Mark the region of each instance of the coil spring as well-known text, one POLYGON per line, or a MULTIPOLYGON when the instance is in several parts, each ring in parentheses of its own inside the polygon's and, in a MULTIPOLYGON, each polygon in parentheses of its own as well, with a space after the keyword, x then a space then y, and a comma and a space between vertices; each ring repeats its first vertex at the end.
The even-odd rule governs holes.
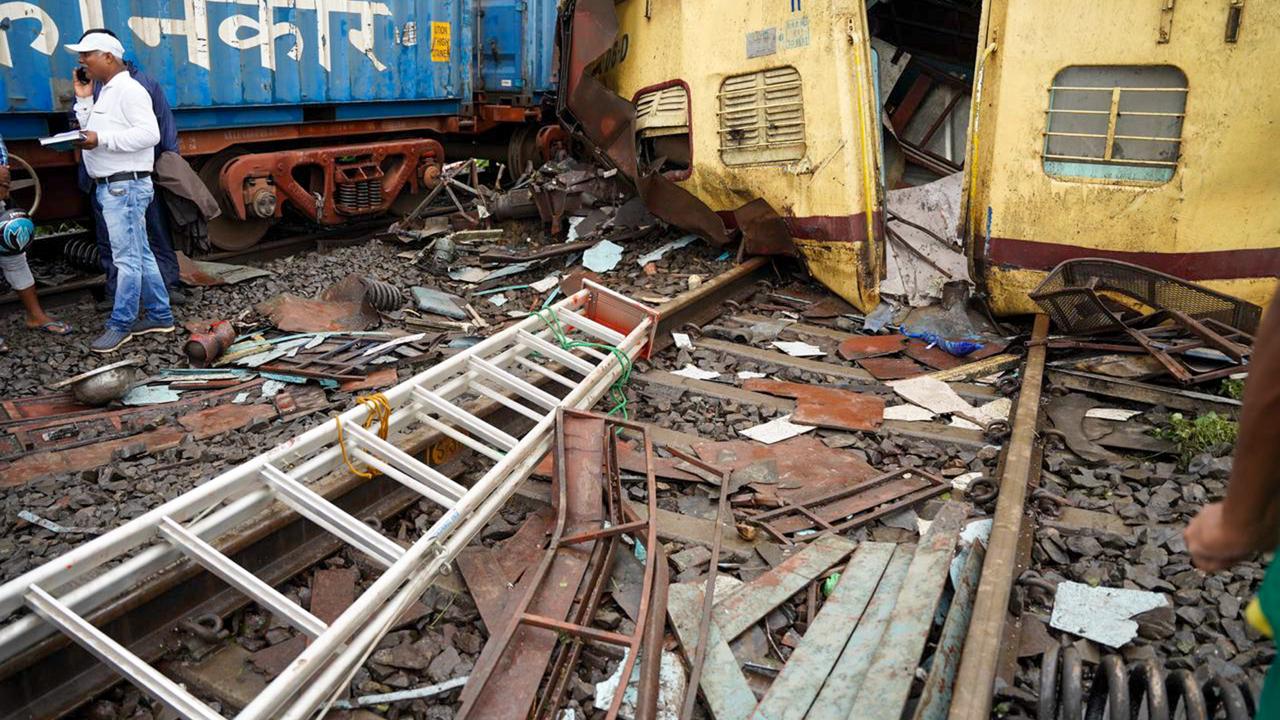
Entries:
POLYGON ((1151 720, 1207 720, 1220 717, 1230 720, 1248 720, 1253 717, 1256 707, 1256 694, 1247 679, 1232 680, 1213 673, 1204 680, 1199 679, 1196 673, 1185 669, 1167 672, 1159 660, 1151 658, 1128 663, 1119 655, 1104 656, 1088 685, 1087 695, 1080 652, 1073 645, 1052 648, 1043 655, 1037 713, 1038 720, 1131 720, 1141 716, 1151 720))
POLYGON ((77 269, 89 272, 98 272, 102 270, 99 250, 94 240, 82 238, 76 238, 66 242, 63 250, 64 258, 68 264, 77 269))
POLYGON ((382 206, 382 186, 380 180, 373 179, 371 180, 362 180, 339 184, 335 191, 335 203, 346 212, 355 212, 367 210, 382 206))
POLYGON ((370 277, 363 277, 362 281, 366 289, 366 297, 374 308, 384 311, 391 311, 398 310, 403 304, 403 295, 400 289, 393 284, 370 277))

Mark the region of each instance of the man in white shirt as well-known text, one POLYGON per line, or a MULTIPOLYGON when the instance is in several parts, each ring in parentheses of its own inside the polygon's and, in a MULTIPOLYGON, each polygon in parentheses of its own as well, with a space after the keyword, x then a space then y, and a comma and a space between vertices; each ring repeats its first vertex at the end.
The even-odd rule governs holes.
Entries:
POLYGON ((72 74, 76 97, 75 112, 83 133, 83 163, 94 185, 93 191, 103 209, 117 275, 115 303, 103 334, 91 343, 91 350, 102 353, 113 352, 138 333, 172 333, 175 328, 166 287, 147 239, 145 213, 155 194, 151 178, 155 147, 161 138, 150 95, 128 72, 122 60, 124 48, 118 39, 104 32, 87 34, 79 43, 66 46, 69 51, 78 53, 80 65, 86 68, 88 83, 72 74), (92 80, 104 84, 96 101, 93 97, 92 80), (139 300, 146 317, 139 319, 139 300))

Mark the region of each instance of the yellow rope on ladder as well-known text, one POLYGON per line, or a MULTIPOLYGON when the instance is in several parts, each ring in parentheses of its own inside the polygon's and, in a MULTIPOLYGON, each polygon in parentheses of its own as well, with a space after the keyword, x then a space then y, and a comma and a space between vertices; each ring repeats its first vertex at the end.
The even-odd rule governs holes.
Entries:
MULTIPOLYGON (((371 395, 356 397, 357 403, 364 406, 369 410, 362 427, 369 430, 376 418, 379 423, 378 436, 385 441, 389 432, 389 420, 392 410, 388 399, 381 393, 376 393, 371 395)), ((377 471, 370 470, 366 471, 356 468, 349 457, 345 443, 341 418, 335 417, 338 445, 344 461, 350 472, 359 477, 367 479, 373 478, 377 471)))

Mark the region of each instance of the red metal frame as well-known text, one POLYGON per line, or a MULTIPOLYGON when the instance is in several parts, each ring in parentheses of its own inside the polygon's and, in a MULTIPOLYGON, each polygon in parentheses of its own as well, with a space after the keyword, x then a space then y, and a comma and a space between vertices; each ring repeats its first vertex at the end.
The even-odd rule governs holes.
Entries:
POLYGON ((443 164, 444 152, 438 140, 416 139, 246 154, 228 162, 221 170, 219 183, 236 218, 247 219, 246 183, 254 179, 271 178, 276 189, 275 217, 281 217, 286 200, 305 215, 323 224, 337 224, 358 216, 379 214, 386 211, 407 183, 415 188, 430 166, 443 164), (339 184, 349 185, 354 181, 378 186, 378 200, 369 200, 361 208, 340 203, 339 184), (314 168, 306 185, 298 181, 294 171, 308 167, 314 168), (324 201, 318 208, 313 192, 318 192, 324 201), (340 160, 353 156, 359 158, 358 162, 340 160))
POLYGON ((693 101, 692 92, 687 82, 681 79, 673 79, 640 88, 633 94, 632 101, 633 107, 641 95, 666 89, 666 88, 679 86, 684 88, 688 101, 687 105, 690 155, 689 160, 689 169, 682 171, 670 171, 662 173, 667 179, 677 182, 685 180, 691 177, 694 160, 694 135, 692 105, 693 101))

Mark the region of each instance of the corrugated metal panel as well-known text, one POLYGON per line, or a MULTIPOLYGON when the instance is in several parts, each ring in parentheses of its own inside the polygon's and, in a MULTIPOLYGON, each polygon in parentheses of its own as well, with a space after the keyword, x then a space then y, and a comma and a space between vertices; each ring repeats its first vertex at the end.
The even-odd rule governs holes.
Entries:
POLYGON ((162 83, 175 109, 400 101, 451 101, 451 107, 470 98, 473 37, 473 0, 78 0, 0 2, 0 51, 0 80, 5 112, 52 112, 68 107, 71 99, 70 75, 77 59, 61 45, 75 41, 86 27, 108 27, 119 35, 129 57, 162 83))
POLYGON ((547 92, 555 88, 555 70, 554 53, 557 4, 555 0, 477 0, 477 89, 493 94, 515 93, 533 95, 547 92))

